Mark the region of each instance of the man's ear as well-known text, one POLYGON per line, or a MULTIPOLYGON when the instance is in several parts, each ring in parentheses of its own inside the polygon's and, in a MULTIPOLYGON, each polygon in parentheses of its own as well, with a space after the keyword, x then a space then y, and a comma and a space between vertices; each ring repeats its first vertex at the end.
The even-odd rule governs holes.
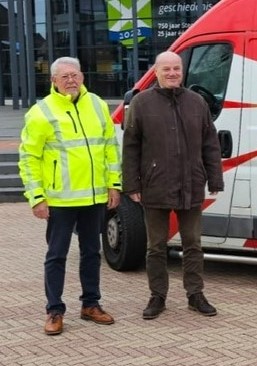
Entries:
POLYGON ((58 88, 54 82, 52 77, 50 78, 51 82, 51 86, 58 92, 58 88))

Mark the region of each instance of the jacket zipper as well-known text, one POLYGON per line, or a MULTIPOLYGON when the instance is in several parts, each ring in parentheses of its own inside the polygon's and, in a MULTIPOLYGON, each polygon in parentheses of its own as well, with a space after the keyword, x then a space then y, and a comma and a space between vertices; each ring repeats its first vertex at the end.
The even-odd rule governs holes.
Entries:
POLYGON ((86 144, 89 156, 91 163, 91 182, 93 194, 93 198, 94 204, 96 203, 95 200, 95 196, 94 179, 94 175, 93 160, 89 145, 87 136, 86 135, 85 131, 81 122, 81 121, 78 109, 76 104, 74 104, 78 118, 79 124, 81 128, 86 144))
POLYGON ((75 133, 77 133, 77 129, 75 121, 73 117, 72 116, 70 111, 66 111, 66 112, 70 118, 73 124, 73 126, 75 133))
MULTIPOLYGON (((181 129, 181 133, 184 137, 186 150, 187 148, 188 150, 188 144, 186 132, 184 126, 184 125, 180 112, 179 108, 176 104, 175 108, 176 120, 176 122, 178 117, 180 119, 181 129)), ((184 189, 184 182, 185 180, 184 173, 181 169, 181 187, 180 194, 182 207, 184 207, 185 202, 184 189)), ((181 164, 183 167, 184 163, 184 159, 185 159, 182 154, 181 157, 181 164)), ((187 154, 187 151, 186 152, 187 154)))
POLYGON ((177 112, 174 107, 173 111, 174 119, 174 127, 171 128, 174 130, 175 130, 176 137, 177 143, 177 150, 179 156, 181 152, 180 146, 179 135, 178 127, 177 116, 177 112))

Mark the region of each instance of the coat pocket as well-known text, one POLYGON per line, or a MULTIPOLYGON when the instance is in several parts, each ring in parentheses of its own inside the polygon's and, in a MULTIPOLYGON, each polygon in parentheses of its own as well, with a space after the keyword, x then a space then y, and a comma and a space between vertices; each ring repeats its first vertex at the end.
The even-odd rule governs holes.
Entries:
POLYGON ((144 185, 147 187, 149 184, 153 175, 154 175, 155 170, 157 165, 155 160, 153 160, 147 170, 145 176, 144 181, 144 185))

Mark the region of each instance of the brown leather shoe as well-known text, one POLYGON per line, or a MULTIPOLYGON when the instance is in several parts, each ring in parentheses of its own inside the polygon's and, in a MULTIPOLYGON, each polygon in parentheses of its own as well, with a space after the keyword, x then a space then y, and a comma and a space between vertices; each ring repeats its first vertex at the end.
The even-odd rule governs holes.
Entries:
POLYGON ((90 320, 96 323, 105 325, 109 325, 114 323, 114 320, 112 316, 104 311, 98 304, 97 306, 91 307, 82 307, 81 312, 81 319, 86 320, 90 320))
POLYGON ((47 320, 46 321, 44 330, 47 335, 56 335, 62 333, 63 329, 63 315, 58 313, 54 314, 49 313, 47 316, 47 320))

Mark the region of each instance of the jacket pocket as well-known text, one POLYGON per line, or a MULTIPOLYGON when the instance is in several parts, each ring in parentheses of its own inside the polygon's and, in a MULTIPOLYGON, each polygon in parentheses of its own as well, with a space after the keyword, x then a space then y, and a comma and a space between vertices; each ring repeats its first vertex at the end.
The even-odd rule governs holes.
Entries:
POLYGON ((193 187, 195 184, 196 186, 200 185, 205 186, 205 185, 207 181, 207 174, 203 164, 200 160, 195 166, 193 171, 192 174, 192 183, 193 187))
POLYGON ((53 178, 52 185, 52 189, 55 189, 56 187, 55 188, 56 184, 56 174, 57 164, 57 160, 54 160, 53 163, 53 178))
POLYGON ((146 173, 144 181, 144 183, 146 187, 148 186, 150 182, 152 177, 154 174, 157 164, 155 160, 153 160, 147 170, 146 173))

